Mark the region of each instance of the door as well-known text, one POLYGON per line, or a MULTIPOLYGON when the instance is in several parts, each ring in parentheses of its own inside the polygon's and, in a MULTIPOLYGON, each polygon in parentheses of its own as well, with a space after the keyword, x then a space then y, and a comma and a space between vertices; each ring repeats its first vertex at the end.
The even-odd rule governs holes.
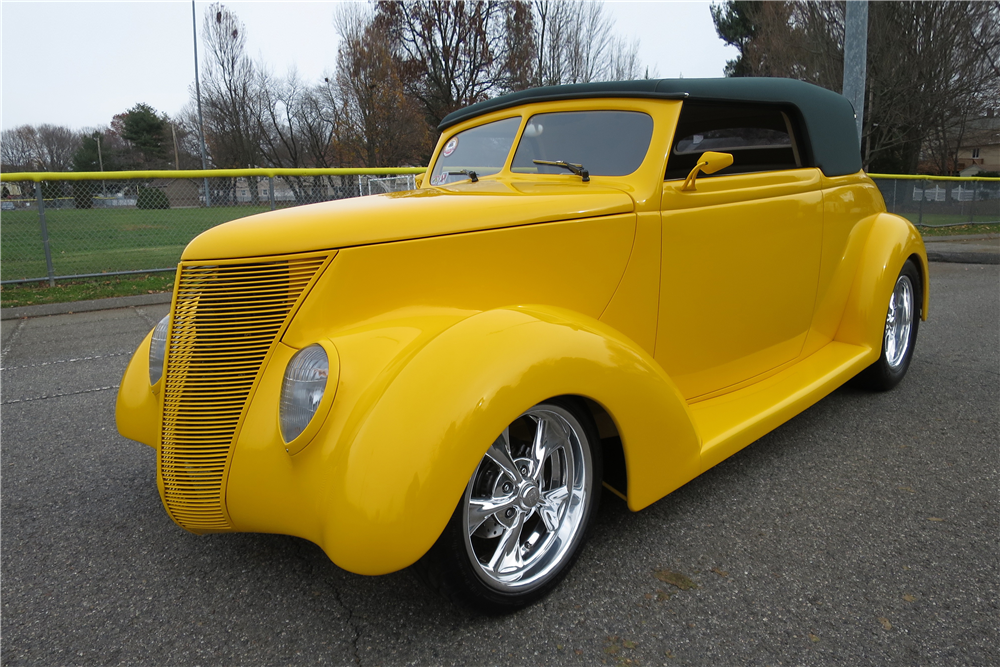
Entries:
POLYGON ((784 110, 754 108, 751 113, 735 109, 684 108, 674 139, 661 198, 662 254, 660 301, 655 356, 686 398, 695 400, 747 384, 799 356, 812 319, 820 266, 823 214, 820 170, 802 166, 801 139, 784 110), (698 176, 695 191, 681 191, 684 177, 704 150, 732 153, 735 164, 711 177, 698 176))

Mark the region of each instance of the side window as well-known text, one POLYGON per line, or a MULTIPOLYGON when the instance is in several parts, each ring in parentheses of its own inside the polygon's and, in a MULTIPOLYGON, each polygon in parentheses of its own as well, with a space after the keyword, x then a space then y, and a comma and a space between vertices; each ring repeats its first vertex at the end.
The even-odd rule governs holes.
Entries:
POLYGON ((706 151, 731 153, 735 159, 732 165, 715 174, 719 175, 793 169, 804 166, 800 149, 802 133, 793 122, 793 112, 775 106, 759 105, 684 103, 668 160, 665 180, 684 179, 695 165, 699 156, 706 151))

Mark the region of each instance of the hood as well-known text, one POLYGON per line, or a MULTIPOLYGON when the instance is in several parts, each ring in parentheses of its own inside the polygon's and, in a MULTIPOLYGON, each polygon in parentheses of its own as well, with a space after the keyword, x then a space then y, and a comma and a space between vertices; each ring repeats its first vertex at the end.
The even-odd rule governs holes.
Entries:
POLYGON ((273 211, 222 224, 199 235, 185 249, 182 260, 223 259, 285 254, 421 238, 474 231, 632 212, 635 206, 632 198, 621 190, 589 183, 503 183, 496 180, 346 199, 273 211))

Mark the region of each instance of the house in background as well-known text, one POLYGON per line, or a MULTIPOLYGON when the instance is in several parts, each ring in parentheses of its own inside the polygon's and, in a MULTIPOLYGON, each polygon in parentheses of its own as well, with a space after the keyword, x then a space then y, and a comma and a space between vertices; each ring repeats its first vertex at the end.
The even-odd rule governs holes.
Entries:
POLYGON ((164 191, 169 201, 170 208, 188 208, 201 206, 201 191, 198 182, 193 179, 154 179, 149 186, 164 191))
POLYGON ((1000 118, 992 110, 985 116, 969 120, 959 148, 956 155, 957 159, 955 167, 960 176, 976 176, 984 172, 1000 172, 1000 118))

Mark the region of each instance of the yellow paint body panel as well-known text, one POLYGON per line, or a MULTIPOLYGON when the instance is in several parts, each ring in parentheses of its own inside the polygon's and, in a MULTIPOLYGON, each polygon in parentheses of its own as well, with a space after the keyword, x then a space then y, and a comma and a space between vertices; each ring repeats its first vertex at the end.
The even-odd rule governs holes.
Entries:
POLYGON ((802 349, 812 319, 823 235, 823 201, 820 172, 812 168, 791 171, 738 175, 699 179, 697 191, 682 191, 680 180, 664 183, 662 204, 663 244, 659 321, 655 357, 689 400, 760 375, 796 358, 802 349))
MULTIPOLYGON (((211 354, 211 373, 224 371, 225 357, 213 347, 217 328, 242 346, 240 332, 217 323, 229 313, 242 316, 250 305, 268 314, 275 299, 273 337, 258 345, 259 369, 239 378, 249 392, 237 416, 218 493, 231 530, 285 533, 315 541, 339 566, 365 575, 391 572, 415 562, 436 541, 486 449, 513 419, 540 401, 567 394, 591 399, 610 416, 601 423, 621 438, 628 485, 619 491, 634 511, 647 506, 799 413, 877 359, 890 292, 905 260, 915 257, 921 269, 924 319, 928 303, 926 256, 918 232, 902 218, 887 214, 877 187, 862 173, 830 179, 814 168, 697 178, 695 190, 681 191, 683 180, 662 180, 682 101, 650 99, 598 99, 538 103, 490 113, 450 128, 441 136, 436 154, 454 134, 479 124, 518 116, 523 122, 534 113, 599 109, 642 111, 655 121, 650 147, 635 173, 616 177, 513 173, 509 163, 492 177, 417 190, 287 209, 221 225, 196 238, 185 251, 183 261, 220 285, 229 266, 242 275, 307 258, 317 267, 299 291, 247 292, 235 303, 200 298, 197 289, 178 302, 196 315, 184 334, 211 354), (327 395, 304 434, 286 446, 279 431, 279 399, 285 368, 298 349, 320 343, 332 361, 327 395)), ((148 386, 148 336, 127 367, 115 412, 121 434, 163 450, 165 384, 148 386)))
POLYGON ((161 422, 161 405, 149 382, 149 350, 152 330, 144 339, 134 354, 127 367, 122 379, 116 401, 116 421, 119 432, 125 437, 158 448, 161 422))

